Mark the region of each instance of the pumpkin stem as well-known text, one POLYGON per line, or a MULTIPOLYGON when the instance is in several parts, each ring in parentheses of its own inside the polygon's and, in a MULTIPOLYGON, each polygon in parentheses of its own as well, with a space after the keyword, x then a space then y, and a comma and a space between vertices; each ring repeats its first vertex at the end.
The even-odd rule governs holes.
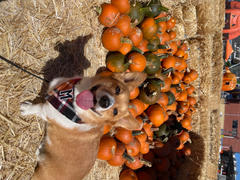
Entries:
POLYGON ((167 69, 163 71, 162 70, 162 74, 166 75, 167 74, 173 71, 174 69, 172 67, 167 69))
POLYGON ((168 54, 162 54, 164 55, 157 56, 159 60, 164 59, 168 57, 168 54))
POLYGON ((167 21, 171 18, 168 16, 166 17, 161 17, 155 20, 155 22, 156 24, 160 22, 167 21))
POLYGON ((158 49, 167 49, 168 48, 167 45, 163 45, 159 44, 158 47, 158 49))
POLYGON ((155 149, 155 146, 151 145, 149 145, 149 149, 155 149))
POLYGON ((158 131, 160 129, 158 128, 151 128, 152 131, 158 131))
POLYGON ((135 160, 133 157, 126 153, 128 152, 125 151, 122 156, 123 156, 123 159, 124 157, 127 161, 134 162, 135 160))
POLYGON ((143 132, 139 130, 134 130, 136 131, 132 131, 132 135, 135 136, 143 134, 143 132))
POLYGON ((148 167, 152 167, 152 163, 144 159, 141 159, 140 162, 146 166, 148 167))
POLYGON ((132 47, 132 51, 135 51, 141 54, 144 54, 144 52, 140 49, 134 46, 132 47))
POLYGON ((99 6, 95 6, 95 8, 94 9, 97 14, 98 17, 102 12, 102 8, 99 6))

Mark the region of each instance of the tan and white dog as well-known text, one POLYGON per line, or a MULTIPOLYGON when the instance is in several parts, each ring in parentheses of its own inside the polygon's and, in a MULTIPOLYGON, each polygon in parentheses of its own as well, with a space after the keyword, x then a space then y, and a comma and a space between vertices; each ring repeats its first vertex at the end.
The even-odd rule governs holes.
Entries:
POLYGON ((23 103, 20 108, 22 115, 36 115, 47 121, 47 130, 46 135, 38 156, 38 164, 32 179, 47 180, 80 180, 90 171, 96 159, 101 136, 103 135, 103 128, 105 124, 110 124, 116 127, 123 127, 129 129, 139 129, 141 125, 130 114, 128 110, 129 96, 129 92, 142 83, 147 76, 143 73, 131 72, 129 73, 113 73, 107 76, 97 75, 95 77, 85 78, 73 77, 75 78, 57 78, 50 83, 48 95, 46 103, 33 105, 27 102, 23 103))

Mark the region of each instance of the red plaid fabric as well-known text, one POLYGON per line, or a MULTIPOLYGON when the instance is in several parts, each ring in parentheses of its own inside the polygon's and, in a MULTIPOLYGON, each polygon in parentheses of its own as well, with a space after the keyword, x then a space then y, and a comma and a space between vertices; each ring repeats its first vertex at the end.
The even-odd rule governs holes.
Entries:
POLYGON ((75 84, 81 80, 81 78, 75 78, 77 79, 72 79, 68 81, 61 84, 52 91, 50 92, 46 98, 47 101, 55 108, 61 113, 65 116, 72 121, 77 123, 81 123, 81 120, 77 115, 73 107, 74 93, 74 88, 75 84))

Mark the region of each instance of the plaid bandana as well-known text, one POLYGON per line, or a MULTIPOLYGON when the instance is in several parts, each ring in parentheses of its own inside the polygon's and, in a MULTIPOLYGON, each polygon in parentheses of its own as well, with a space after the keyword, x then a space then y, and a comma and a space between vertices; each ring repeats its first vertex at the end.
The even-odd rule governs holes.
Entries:
POLYGON ((74 93, 74 88, 75 84, 81 80, 81 78, 76 78, 78 79, 72 79, 68 81, 63 83, 56 87, 53 91, 49 92, 48 96, 46 98, 47 101, 62 114, 69 119, 74 122, 78 123, 82 123, 80 118, 77 115, 73 107, 74 93))

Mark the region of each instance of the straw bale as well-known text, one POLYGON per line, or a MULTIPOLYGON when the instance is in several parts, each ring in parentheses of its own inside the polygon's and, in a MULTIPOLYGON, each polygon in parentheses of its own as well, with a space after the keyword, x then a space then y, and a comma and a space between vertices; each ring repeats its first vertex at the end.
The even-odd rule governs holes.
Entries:
POLYGON ((219 25, 218 25, 220 29, 223 29, 225 25, 225 0, 218 0, 220 1, 219 4, 219 8, 218 6, 219 10, 219 25))
MULTIPOLYGON (((59 76, 72 76, 77 74, 94 75, 97 69, 105 63, 105 56, 107 51, 101 45, 100 38, 103 27, 99 25, 96 13, 93 8, 99 5, 104 1, 77 1, 73 0, 67 1, 44 0, 40 1, 21 1, 9 0, 0 3, 0 54, 10 59, 21 66, 36 74, 49 80, 59 76)), ((44 137, 45 125, 43 121, 35 117, 22 117, 19 113, 19 104, 27 100, 38 102, 43 100, 46 93, 47 85, 40 80, 32 77, 17 69, 12 67, 0 61, 0 82, 1 80, 0 89, 0 126, 0 149, 0 154, 4 155, 1 167, 1 179, 29 179, 33 172, 36 162, 35 151, 44 137)), ((95 171, 90 172, 104 179, 111 179, 118 176, 119 172, 119 168, 101 168, 96 161, 95 171), (112 174, 105 178, 106 174, 112 174)), ((90 179, 93 179, 93 175, 90 174, 90 179)))
POLYGON ((196 6, 197 13, 198 25, 198 33, 201 34, 211 33, 215 32, 217 28, 218 16, 215 16, 215 14, 216 6, 215 1, 206 1, 196 6))
POLYGON ((184 23, 183 16, 182 6, 180 5, 176 5, 176 7, 175 5, 171 11, 172 16, 176 18, 176 24, 173 30, 176 31, 177 36, 176 39, 182 40, 186 38, 185 33, 184 23))
POLYGON ((222 33, 220 32, 218 32, 214 35, 213 40, 214 41, 213 48, 213 56, 211 64, 212 68, 212 69, 211 73, 213 78, 212 79, 211 96, 210 95, 211 101, 210 107, 211 106, 214 110, 220 103, 220 98, 222 82, 223 72, 223 67, 224 63, 223 56, 223 50, 222 33))
MULTIPOLYGON (((201 77, 200 70, 199 62, 200 60, 200 45, 199 41, 195 39, 190 39, 192 40, 188 40, 189 48, 189 55, 188 64, 188 68, 193 69, 194 69, 199 73, 199 77, 201 77)), ((201 132, 200 131, 200 112, 198 107, 196 110, 196 113, 194 113, 192 119, 193 119, 192 123, 193 131, 197 133, 201 132)), ((197 78, 192 84, 196 89, 194 95, 194 96, 198 102, 199 101, 198 97, 200 92, 200 87, 199 89, 200 83, 200 78, 197 78)), ((197 104, 198 106, 198 103, 197 104)))
POLYGON ((182 10, 183 12, 183 16, 185 32, 185 36, 188 38, 194 37, 196 35, 197 31, 197 24, 198 26, 197 22, 196 7, 192 5, 184 5, 182 10))
POLYGON ((186 0, 173 0, 175 1, 171 0, 161 0, 162 5, 170 9, 170 10, 176 8, 173 6, 177 6, 186 2, 186 0))

